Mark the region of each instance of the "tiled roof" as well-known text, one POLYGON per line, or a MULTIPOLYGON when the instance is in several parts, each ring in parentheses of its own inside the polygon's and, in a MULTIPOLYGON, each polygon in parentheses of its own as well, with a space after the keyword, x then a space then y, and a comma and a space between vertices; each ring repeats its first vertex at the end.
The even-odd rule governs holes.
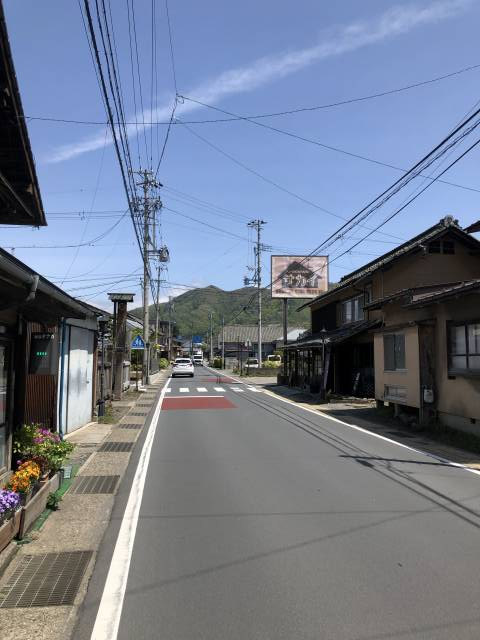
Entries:
POLYGON ((321 346, 324 340, 328 341, 330 343, 340 343, 354 336, 379 326, 382 323, 380 319, 362 321, 343 326, 323 333, 318 333, 299 340, 288 345, 287 349, 299 349, 307 347, 321 346))
MULTIPOLYGON (((248 341, 256 343, 258 338, 258 329, 257 325, 227 325, 224 329, 224 338, 225 342, 244 342, 248 341)), ((271 342, 283 339, 283 326, 279 324, 267 324, 262 326, 262 339, 264 343, 271 342)), ((223 340, 221 331, 218 335, 219 344, 223 340)), ((292 327, 289 331, 293 331, 292 327)))
POLYGON ((430 292, 421 292, 413 293, 411 301, 406 306, 410 308, 424 306, 428 304, 439 302, 445 299, 454 298, 458 296, 465 295, 480 288, 480 279, 475 279, 444 287, 436 291, 430 292))

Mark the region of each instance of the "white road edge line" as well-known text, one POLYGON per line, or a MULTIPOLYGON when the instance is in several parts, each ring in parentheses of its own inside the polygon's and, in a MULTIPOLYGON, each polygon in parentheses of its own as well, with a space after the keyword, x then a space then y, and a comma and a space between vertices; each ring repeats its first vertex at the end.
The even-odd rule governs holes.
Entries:
POLYGON ((352 429, 366 434, 389 443, 394 444, 400 447, 422 455, 426 456, 453 467, 459 468, 476 475, 480 475, 480 470, 473 469, 461 463, 454 462, 448 459, 429 452, 424 451, 394 440, 380 434, 375 433, 356 425, 345 422, 324 412, 299 405, 292 401, 278 396, 267 390, 263 392, 278 400, 292 405, 298 408, 318 416, 319 415, 332 421, 339 423, 352 429))
POLYGON ((125 511, 122 520, 97 614, 91 636, 91 640, 116 640, 118 632, 123 605, 139 515, 149 462, 154 438, 160 414, 162 402, 170 382, 169 378, 161 391, 142 449, 131 487, 125 511))

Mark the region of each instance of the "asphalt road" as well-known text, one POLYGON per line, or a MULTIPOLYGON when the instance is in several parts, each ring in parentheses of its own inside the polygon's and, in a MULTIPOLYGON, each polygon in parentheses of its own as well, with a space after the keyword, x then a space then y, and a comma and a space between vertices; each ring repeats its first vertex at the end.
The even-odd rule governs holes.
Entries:
POLYGON ((198 367, 194 379, 172 379, 153 443, 129 571, 118 634, 120 640, 285 640, 476 639, 480 637, 480 477, 314 413, 308 412, 240 384, 218 382, 207 369, 198 367), (214 408, 214 404, 232 404, 231 408, 214 408))

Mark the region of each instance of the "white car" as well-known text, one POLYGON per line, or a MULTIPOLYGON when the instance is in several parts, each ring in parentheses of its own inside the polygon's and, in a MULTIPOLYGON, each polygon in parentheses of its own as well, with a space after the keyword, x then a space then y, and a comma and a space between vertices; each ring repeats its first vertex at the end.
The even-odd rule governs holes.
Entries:
POLYGON ((259 361, 257 358, 249 357, 246 361, 245 365, 245 369, 258 369, 259 367, 259 361))
POLYGON ((199 354, 193 356, 193 361, 194 365, 203 365, 203 355, 199 354))
POLYGON ((172 378, 179 376, 187 376, 194 377, 194 366, 192 360, 189 358, 176 358, 173 365, 172 378))

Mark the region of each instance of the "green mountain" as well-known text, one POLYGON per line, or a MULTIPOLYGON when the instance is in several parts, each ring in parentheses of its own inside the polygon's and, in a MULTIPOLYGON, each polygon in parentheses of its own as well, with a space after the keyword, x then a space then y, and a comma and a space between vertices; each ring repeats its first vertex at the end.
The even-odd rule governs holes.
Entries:
MULTIPOLYGON (((192 335, 202 335, 206 341, 210 327, 209 313, 213 312, 214 333, 220 330, 222 315, 225 319, 225 323, 244 324, 256 324, 257 316, 257 290, 253 287, 246 287, 231 291, 226 291, 211 285, 204 288, 193 289, 174 298, 172 302, 173 309, 172 318, 176 325, 178 335, 188 338, 192 335), (248 307, 245 311, 240 313, 244 307, 248 307)), ((272 299, 269 291, 264 291, 262 295, 262 319, 264 324, 281 324, 283 320, 283 301, 278 299, 272 299)), ((307 328, 310 323, 310 314, 308 308, 297 313, 296 309, 303 304, 305 300, 299 301, 289 300, 288 323, 290 328, 297 327, 307 328)), ((159 308, 159 320, 168 320, 168 303, 160 303, 159 308)), ((155 322, 155 306, 150 305, 150 323, 155 322)), ((141 318, 141 308, 131 310, 133 314, 141 318)))

